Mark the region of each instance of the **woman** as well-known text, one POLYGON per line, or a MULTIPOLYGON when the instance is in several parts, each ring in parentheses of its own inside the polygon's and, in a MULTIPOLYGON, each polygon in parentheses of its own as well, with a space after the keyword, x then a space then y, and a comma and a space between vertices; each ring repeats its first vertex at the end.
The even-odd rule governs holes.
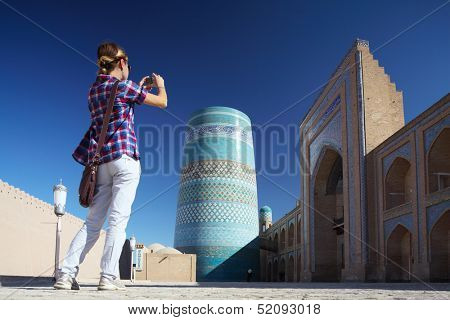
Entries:
POLYGON ((100 164, 98 170, 96 190, 88 215, 84 224, 73 240, 66 256, 58 273, 54 288, 58 289, 75 290, 79 289, 76 279, 80 265, 89 251, 99 238, 100 232, 106 218, 108 218, 108 228, 106 234, 105 245, 101 262, 101 275, 98 290, 114 290, 125 289, 119 281, 119 260, 126 237, 125 231, 130 215, 141 173, 140 158, 134 128, 134 104, 143 104, 163 108, 167 108, 167 97, 164 85, 164 79, 158 74, 152 73, 153 85, 145 85, 146 76, 138 84, 128 79, 131 67, 128 62, 128 57, 124 50, 115 43, 104 43, 99 46, 97 51, 99 68, 96 80, 91 86, 88 97, 88 103, 91 116, 91 126, 72 155, 75 160, 84 165, 91 161, 95 153, 111 89, 115 81, 120 81, 118 87, 113 109, 109 123, 104 145, 100 153, 100 164), (153 87, 157 87, 158 94, 154 95, 149 92, 153 87))

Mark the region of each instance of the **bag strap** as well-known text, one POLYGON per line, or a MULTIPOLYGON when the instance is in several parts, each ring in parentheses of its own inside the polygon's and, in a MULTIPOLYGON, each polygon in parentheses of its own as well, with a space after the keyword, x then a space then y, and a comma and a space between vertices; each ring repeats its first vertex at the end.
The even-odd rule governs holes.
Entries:
POLYGON ((131 109, 135 107, 132 106, 128 108, 130 109, 129 110, 127 115, 125 119, 123 119, 121 123, 115 130, 108 138, 105 143, 108 143, 111 138, 115 135, 118 130, 127 119, 128 121, 128 118, 130 114, 131 109))
POLYGON ((93 159, 93 162, 99 161, 100 157, 100 153, 103 146, 106 135, 107 130, 109 121, 111 116, 114 103, 119 82, 120 81, 115 81, 111 90, 106 111, 105 115, 104 113, 102 128, 98 142, 97 147, 97 149, 93 159))

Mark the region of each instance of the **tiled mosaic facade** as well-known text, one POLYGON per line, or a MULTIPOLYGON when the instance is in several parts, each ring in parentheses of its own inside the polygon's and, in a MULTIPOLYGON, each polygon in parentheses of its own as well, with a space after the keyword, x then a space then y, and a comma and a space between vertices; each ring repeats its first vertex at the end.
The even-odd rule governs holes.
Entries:
MULTIPOLYGON (((305 166, 309 169, 309 175, 302 176, 302 186, 308 185, 300 196, 305 214, 303 229, 304 235, 309 239, 304 241, 305 247, 308 242, 310 246, 304 249, 308 251, 306 263, 309 272, 314 275, 316 262, 316 252, 314 248, 314 239, 321 236, 315 234, 315 222, 314 199, 315 177, 325 151, 331 149, 338 153, 343 160, 343 164, 346 168, 345 185, 352 198, 345 201, 347 214, 346 227, 357 238, 346 236, 345 247, 347 265, 353 265, 367 258, 362 245, 355 240, 366 236, 366 220, 365 213, 361 208, 365 206, 365 201, 363 184, 364 176, 364 144, 360 143, 364 133, 360 128, 364 121, 362 85, 359 81, 362 76, 360 68, 361 63, 360 50, 368 50, 368 43, 364 41, 357 41, 354 46, 344 58, 341 64, 333 75, 333 79, 323 91, 301 124, 301 130, 303 137, 301 151, 307 161, 305 166)), ((349 280, 358 278, 358 270, 348 270, 346 276, 349 280)))
POLYGON ((277 239, 277 251, 267 244, 262 251, 261 270, 265 281, 409 281, 449 281, 450 274, 450 153, 450 93, 445 96, 405 126, 402 94, 370 53, 367 42, 357 40, 342 61, 300 124, 301 191, 296 209, 274 223, 272 227, 261 234, 264 239, 271 240, 277 239), (334 159, 342 159, 341 194, 327 188, 335 178, 335 165, 340 162, 334 159), (328 218, 329 224, 320 223, 319 215, 328 218), (325 272, 337 267, 337 276, 325 272), (288 232, 292 222, 296 233, 288 232), (331 245, 323 247, 324 239, 331 245))
POLYGON ((240 111, 224 107, 209 107, 193 114, 188 124, 184 150, 184 166, 182 171, 176 222, 174 247, 183 252, 197 254, 197 281, 242 281, 246 279, 248 269, 254 270, 254 277, 259 277, 259 257, 258 234, 259 230, 256 181, 251 126, 250 119, 240 111))

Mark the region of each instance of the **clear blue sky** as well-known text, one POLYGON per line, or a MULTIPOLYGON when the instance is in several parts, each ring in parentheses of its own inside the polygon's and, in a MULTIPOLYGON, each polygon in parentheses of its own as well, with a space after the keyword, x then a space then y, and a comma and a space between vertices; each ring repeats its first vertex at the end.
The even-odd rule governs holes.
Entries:
MULTIPOLYGON (((138 127, 150 124, 159 127, 166 125, 174 126, 188 120, 190 113, 197 109, 213 105, 233 107, 245 112, 255 124, 264 124, 276 114, 326 82, 356 37, 369 40, 372 51, 441 5, 446 0, 408 1, 150 1, 65 2, 59 1, 6 1, 13 7, 95 62, 97 44, 105 40, 115 40, 127 50, 133 68, 130 78, 136 81, 153 71, 165 77, 169 100, 169 110, 172 114, 146 106, 138 106, 135 120, 138 127)), ((82 168, 70 155, 89 125, 87 91, 96 74, 96 66, 0 2, 1 45, 0 58, 2 65, 0 114, 4 138, 0 161, 0 178, 45 201, 52 202, 52 187, 61 176, 69 189, 67 210, 84 219, 88 211, 78 205, 77 190, 82 168)), ((447 5, 376 52, 375 56, 403 93, 406 121, 410 121, 449 91, 450 77, 450 5, 447 5)), ((172 246, 175 221, 178 188, 174 187, 133 215, 128 226, 127 235, 135 234, 143 243, 159 242, 172 246)), ((259 205, 272 206, 275 221, 294 207, 295 199, 260 176, 258 180, 259 205)), ((137 208, 179 180, 176 170, 170 170, 169 174, 147 174, 142 176, 133 208, 137 208)), ((278 143, 262 149, 267 137, 256 137, 256 166, 261 169, 263 161, 275 153, 287 156, 293 166, 298 166, 295 153, 297 132, 293 131, 288 144, 278 143)), ((285 114, 271 121, 273 125, 296 127, 317 94, 312 94, 285 114)), ((296 197, 299 193, 299 172, 269 177, 296 197)), ((170 169, 180 156, 180 150, 167 150, 159 161, 170 169)), ((150 137, 140 134, 139 143, 142 150, 150 137)), ((160 148, 165 149, 170 142, 167 137, 160 148)))

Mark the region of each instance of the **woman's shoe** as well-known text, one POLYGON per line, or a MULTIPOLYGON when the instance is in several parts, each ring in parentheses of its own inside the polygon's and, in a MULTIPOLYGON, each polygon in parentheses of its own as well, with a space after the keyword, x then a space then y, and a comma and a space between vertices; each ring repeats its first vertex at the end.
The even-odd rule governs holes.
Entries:
POLYGON ((120 282, 120 280, 110 280, 106 278, 102 277, 101 278, 98 286, 98 290, 126 290, 126 289, 125 285, 120 282))
POLYGON ((58 278, 53 287, 56 289, 63 290, 80 290, 79 284, 78 283, 75 278, 73 278, 69 275, 65 274, 61 274, 58 278))

